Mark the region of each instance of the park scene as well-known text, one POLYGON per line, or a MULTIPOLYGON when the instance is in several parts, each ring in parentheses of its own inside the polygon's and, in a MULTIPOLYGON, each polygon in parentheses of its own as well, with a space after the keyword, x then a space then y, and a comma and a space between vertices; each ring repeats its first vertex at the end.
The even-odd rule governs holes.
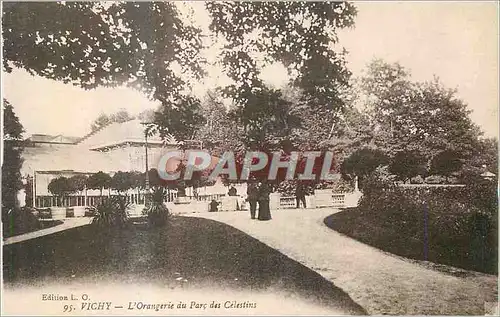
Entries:
POLYGON ((2 252, 3 278, 2 314, 11 315, 97 314, 136 315, 498 315, 498 118, 497 3, 234 2, 11 2, 2 4, 3 68, 2 252), (446 13, 444 23, 431 18, 446 13))

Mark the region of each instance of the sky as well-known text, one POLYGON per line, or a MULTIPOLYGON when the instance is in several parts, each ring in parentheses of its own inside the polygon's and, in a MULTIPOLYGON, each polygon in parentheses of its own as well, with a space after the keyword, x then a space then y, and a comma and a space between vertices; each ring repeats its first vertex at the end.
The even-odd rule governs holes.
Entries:
MULTIPOLYGON (((472 111, 471 118, 484 131, 486 136, 498 136, 498 5, 495 1, 485 2, 430 2, 355 2, 358 12, 354 28, 339 31, 340 44, 350 53, 347 57, 348 66, 356 77, 361 75, 366 65, 374 58, 380 58, 390 62, 398 62, 411 71, 413 79, 419 81, 432 80, 434 75, 438 76, 446 87, 458 89, 457 96, 466 102, 472 111)), ((31 75, 21 69, 9 74, 3 74, 3 96, 9 100, 26 131, 25 137, 35 133, 75 136, 82 136, 90 132, 91 122, 101 113, 111 114, 123 108, 135 115, 143 110, 156 108, 158 103, 149 100, 138 91, 127 88, 99 88, 89 91, 73 86, 31 75)), ((198 95, 205 90, 227 81, 217 68, 212 67, 206 80, 194 87, 198 95)), ((264 70, 262 75, 270 84, 279 85, 286 80, 286 73, 278 66, 273 66, 264 70)), ((208 23, 201 3, 194 4, 196 19, 203 27, 208 23)), ((210 48, 204 53, 213 56, 214 49, 210 48)))

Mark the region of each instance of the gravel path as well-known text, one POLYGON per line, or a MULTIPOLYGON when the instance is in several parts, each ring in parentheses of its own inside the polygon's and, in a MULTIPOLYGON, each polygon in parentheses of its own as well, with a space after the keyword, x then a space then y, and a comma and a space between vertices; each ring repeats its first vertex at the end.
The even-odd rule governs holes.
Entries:
POLYGON ((273 211, 273 220, 265 222, 250 220, 248 213, 238 212, 201 213, 185 215, 216 220, 232 226, 248 234, 317 272, 349 294, 351 298, 367 310, 371 314, 386 314, 481 315, 485 315, 485 307, 491 306, 491 302, 497 301, 497 276, 471 272, 464 277, 458 277, 444 273, 400 257, 389 254, 340 234, 323 225, 323 218, 337 211, 330 209, 316 209, 314 210, 289 210, 273 211))
MULTIPOLYGON (((195 315, 240 315, 358 315, 367 313, 343 291, 317 273, 243 232, 220 222, 200 218, 182 217, 172 217, 167 227, 154 227, 137 224, 121 230, 105 230, 90 225, 72 229, 3 247, 3 272, 4 290, 2 299, 5 314, 34 315, 57 315, 63 313, 63 305, 68 302, 40 301, 42 294, 74 295, 87 294, 92 302, 111 301, 117 306, 128 307, 129 302, 160 303, 190 303, 194 301, 208 304, 214 301, 222 303, 220 309, 202 311, 191 309, 162 310, 157 312, 121 309, 96 313, 130 314, 195 315), (247 302, 254 303, 247 307, 227 307, 226 301, 247 302)), ((92 313, 77 307, 73 314, 81 315, 92 313)))

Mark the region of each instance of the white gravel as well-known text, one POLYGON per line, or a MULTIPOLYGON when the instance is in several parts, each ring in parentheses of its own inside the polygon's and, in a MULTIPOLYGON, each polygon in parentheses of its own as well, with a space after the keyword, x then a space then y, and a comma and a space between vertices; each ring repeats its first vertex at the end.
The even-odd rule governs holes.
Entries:
POLYGON ((305 209, 272 211, 273 220, 263 222, 251 219, 248 212, 226 212, 189 214, 185 216, 201 217, 214 220, 228 224, 246 233, 317 272, 349 294, 351 298, 372 314, 463 315, 484 315, 486 306, 497 300, 497 276, 471 272, 465 277, 457 277, 382 251, 340 234, 324 225, 323 219, 338 210, 328 209, 305 209))

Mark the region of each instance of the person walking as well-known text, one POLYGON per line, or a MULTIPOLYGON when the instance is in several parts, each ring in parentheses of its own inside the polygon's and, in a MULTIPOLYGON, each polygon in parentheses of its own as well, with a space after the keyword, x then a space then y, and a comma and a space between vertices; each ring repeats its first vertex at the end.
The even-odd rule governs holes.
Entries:
POLYGON ((257 204, 259 196, 259 190, 256 183, 252 182, 250 182, 249 184, 248 182, 247 193, 247 201, 249 202, 251 219, 255 219, 256 213, 257 204))
POLYGON ((305 197, 306 195, 306 191, 303 184, 299 182, 298 182, 295 193, 296 199, 296 206, 297 210, 300 206, 300 203, 301 201, 305 209, 306 208, 306 201, 305 197))
MULTIPOLYGON (((232 185, 231 186, 228 192, 228 196, 233 197, 234 197, 238 196, 236 188, 232 185)), ((235 198, 236 204, 236 210, 239 210, 239 207, 238 198, 235 198)))
POLYGON ((260 184, 259 189, 259 194, 258 198, 259 204, 259 212, 258 219, 261 220, 265 221, 267 220, 271 220, 271 216, 269 204, 269 197, 271 190, 269 184, 265 181, 264 181, 260 184))

